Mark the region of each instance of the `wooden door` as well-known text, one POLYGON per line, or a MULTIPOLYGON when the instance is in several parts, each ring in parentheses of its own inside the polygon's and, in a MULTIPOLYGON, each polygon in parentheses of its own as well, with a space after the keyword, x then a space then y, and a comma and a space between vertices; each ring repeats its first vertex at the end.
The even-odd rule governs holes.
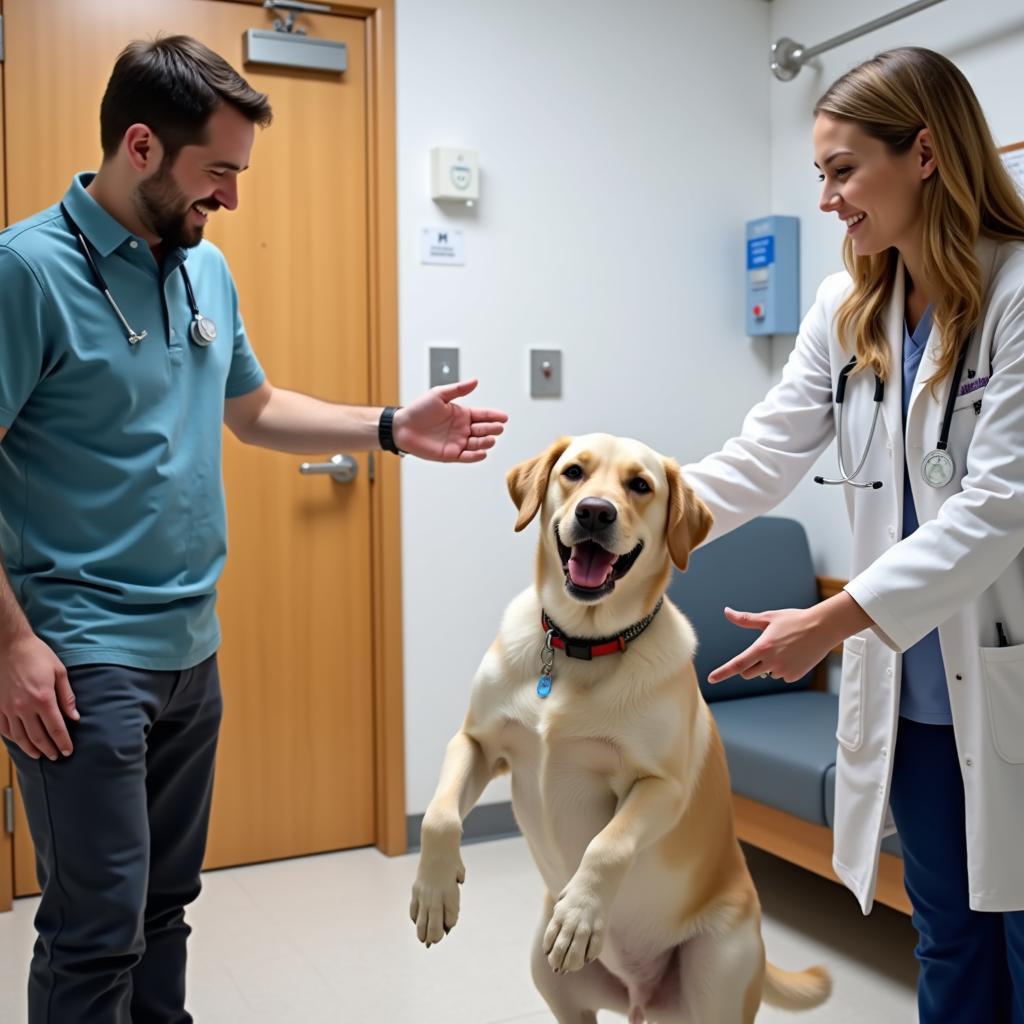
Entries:
MULTIPOLYGON (((8 218, 12 223, 60 199, 74 172, 99 165, 98 110, 103 89, 118 52, 129 40, 161 34, 192 34, 225 57, 273 101, 274 124, 257 135, 250 169, 240 178, 240 208, 215 214, 206 235, 223 249, 234 274, 250 339, 272 383, 334 400, 362 404, 371 401, 372 362, 369 183, 366 26, 361 18, 321 14, 300 16, 312 36, 346 42, 350 66, 344 75, 242 67, 242 34, 247 28, 271 28, 272 15, 258 7, 226 0, 4 0, 8 218)), ((224 639, 220 659, 226 706, 219 756, 207 867, 236 864, 364 845, 375 841, 374 673, 371 496, 367 456, 360 456, 357 481, 343 486, 324 476, 299 476, 299 458, 244 447, 225 433, 224 473, 229 512, 229 562, 220 590, 219 611, 224 639)), ((20 893, 31 868, 31 844, 19 835, 15 854, 20 893)))

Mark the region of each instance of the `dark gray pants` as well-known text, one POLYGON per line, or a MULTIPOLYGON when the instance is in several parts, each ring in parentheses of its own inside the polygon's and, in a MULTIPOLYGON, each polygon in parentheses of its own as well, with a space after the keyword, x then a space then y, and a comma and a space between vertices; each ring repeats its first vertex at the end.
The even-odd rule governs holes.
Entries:
POLYGON ((69 759, 33 761, 10 743, 35 845, 42 896, 35 922, 38 934, 29 977, 29 1024, 188 1024, 193 1018, 184 1010, 187 925, 183 908, 200 893, 199 875, 206 842, 216 745, 222 707, 216 656, 193 668, 174 672, 156 672, 111 665, 89 665, 68 669, 81 720, 67 723, 75 750, 69 759))

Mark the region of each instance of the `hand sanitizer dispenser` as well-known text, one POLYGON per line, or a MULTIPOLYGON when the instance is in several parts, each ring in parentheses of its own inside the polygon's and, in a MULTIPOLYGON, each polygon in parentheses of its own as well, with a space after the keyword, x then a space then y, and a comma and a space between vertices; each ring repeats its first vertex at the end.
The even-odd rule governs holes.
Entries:
POLYGON ((747 222, 746 228, 746 329, 749 336, 797 333, 799 328, 799 218, 784 216, 770 216, 747 222))

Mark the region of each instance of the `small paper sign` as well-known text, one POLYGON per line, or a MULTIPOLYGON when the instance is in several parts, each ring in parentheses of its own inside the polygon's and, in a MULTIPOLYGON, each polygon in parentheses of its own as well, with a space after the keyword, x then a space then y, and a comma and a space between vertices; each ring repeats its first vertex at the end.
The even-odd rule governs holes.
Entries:
POLYGON ((420 233, 420 262, 426 264, 460 266, 465 264, 465 245, 463 229, 444 227, 423 227, 420 233))

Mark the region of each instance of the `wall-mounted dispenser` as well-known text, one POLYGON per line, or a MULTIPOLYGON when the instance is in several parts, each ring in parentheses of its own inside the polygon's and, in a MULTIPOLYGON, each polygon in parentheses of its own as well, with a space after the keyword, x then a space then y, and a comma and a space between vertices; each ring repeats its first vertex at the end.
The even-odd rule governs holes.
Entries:
POLYGON ((431 150, 431 197, 436 201, 462 201, 468 206, 473 206, 479 198, 479 173, 478 154, 476 150, 461 148, 436 147, 431 150))
POLYGON ((771 216, 747 222, 746 230, 746 332, 751 336, 798 333, 799 325, 799 219, 795 217, 771 216))

